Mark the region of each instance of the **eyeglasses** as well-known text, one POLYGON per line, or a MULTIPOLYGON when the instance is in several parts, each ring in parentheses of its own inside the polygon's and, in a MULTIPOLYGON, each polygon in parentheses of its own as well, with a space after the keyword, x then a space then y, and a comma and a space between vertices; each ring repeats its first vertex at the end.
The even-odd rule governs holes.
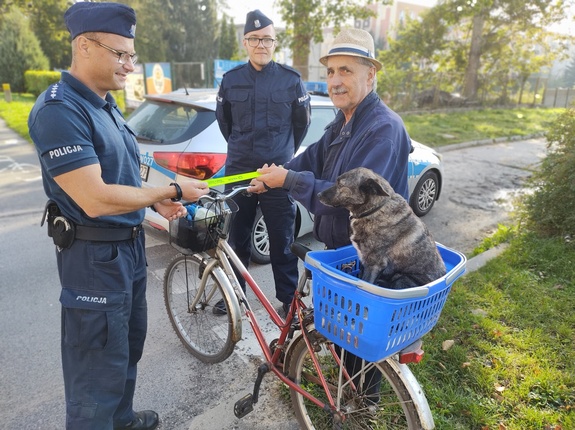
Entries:
POLYGON ((99 46, 113 53, 118 56, 118 63, 125 64, 129 61, 131 61, 132 65, 136 64, 138 60, 137 54, 130 54, 126 52, 119 51, 108 46, 96 40, 89 38, 85 38, 95 43, 99 46))
POLYGON ((249 46, 252 47, 258 47, 259 43, 261 42, 264 48, 270 48, 274 45, 275 39, 269 38, 262 38, 251 37, 243 39, 247 41, 249 46))

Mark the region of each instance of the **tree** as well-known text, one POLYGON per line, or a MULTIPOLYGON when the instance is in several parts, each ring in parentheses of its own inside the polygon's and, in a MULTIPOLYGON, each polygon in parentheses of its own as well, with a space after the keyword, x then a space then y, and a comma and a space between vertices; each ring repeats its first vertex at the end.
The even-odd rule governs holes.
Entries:
POLYGON ((457 75, 457 70, 462 70, 452 40, 448 35, 449 30, 439 10, 433 8, 421 14, 417 19, 406 19, 402 28, 398 30, 396 39, 389 39, 389 49, 379 52, 379 59, 383 66, 383 72, 378 74, 378 92, 386 91, 392 94, 392 99, 396 108, 410 108, 412 99, 418 92, 439 87, 442 82, 444 87, 448 85, 452 91, 457 85, 456 81, 452 79, 448 81, 444 76, 451 75, 457 75))
POLYGON ((12 91, 21 92, 25 91, 24 84, 24 72, 27 70, 45 70, 50 66, 47 58, 42 51, 39 41, 31 30, 29 21, 17 6, 11 6, 0 20, 0 83, 10 83, 12 91))
MULTIPOLYGON (((285 35, 292 52, 294 66, 302 75, 303 80, 308 80, 308 63, 311 41, 318 43, 323 42, 323 29, 331 25, 337 33, 341 25, 351 18, 364 19, 370 16, 374 16, 374 12, 366 6, 374 1, 366 0, 278 0, 277 4, 283 19, 286 23, 286 31, 285 35)), ((379 0, 383 4, 390 4, 391 0, 379 0)))
POLYGON ((470 99, 476 99, 479 86, 479 76, 482 65, 482 60, 490 51, 497 50, 499 46, 511 44, 517 33, 525 33, 537 30, 544 32, 544 28, 550 23, 563 19, 565 6, 564 1, 546 0, 538 0, 526 3, 515 0, 479 0, 475 1, 463 0, 447 0, 438 5, 446 22, 450 25, 459 26, 464 34, 469 34, 469 42, 466 70, 463 85, 463 95, 470 99), (505 29, 513 31, 501 31, 505 29))
POLYGON ((232 18, 228 24, 228 17, 224 14, 220 23, 220 30, 218 52, 219 53, 218 58, 223 59, 232 59, 238 57, 238 45, 235 25, 232 18))
POLYGON ((166 7, 165 1, 151 0, 128 0, 119 2, 129 5, 136 11, 137 17, 135 48, 139 58, 139 63, 167 61, 170 61, 168 42, 165 36, 166 29, 172 28, 169 23, 167 14, 165 13, 166 7))
POLYGON ((172 69, 173 76, 176 86, 190 85, 199 86, 211 81, 211 66, 217 52, 217 37, 218 27, 216 11, 216 0, 125 0, 124 3, 129 5, 136 10, 138 20, 135 45, 141 62, 163 62, 178 63, 172 69), (180 63, 188 63, 186 66, 180 63), (199 74, 203 70, 203 76, 199 74))
POLYGON ((121 3, 127 4, 134 8, 137 14, 136 49, 141 60, 145 62, 154 62, 158 61, 177 62, 205 61, 213 58, 216 51, 217 31, 216 0, 125 0, 121 3))
POLYGON ((17 7, 23 15, 29 19, 30 28, 36 36, 45 55, 49 61, 49 68, 64 68, 69 66, 71 59, 69 34, 66 30, 64 23, 63 16, 65 11, 73 2, 69 0, 44 0, 40 2, 35 2, 24 0, 0 0, 0 11, 3 15, 9 11, 11 7, 17 7))
POLYGON ((40 2, 27 2, 27 10, 30 16, 31 27, 39 40, 43 51, 50 61, 51 68, 62 69, 69 67, 71 60, 70 35, 65 27, 63 18, 65 11, 70 7, 70 0, 44 0, 40 2))
POLYGON ((474 99, 479 98, 479 92, 504 104, 510 101, 509 90, 513 90, 521 95, 529 77, 540 71, 542 67, 549 66, 562 52, 560 48, 551 49, 551 43, 563 38, 553 37, 540 26, 526 25, 523 20, 493 19, 490 14, 476 15, 474 19, 465 19, 460 23, 454 22, 452 2, 440 4, 420 16, 421 20, 410 20, 398 33, 397 40, 390 40, 390 49, 379 54, 385 69, 379 76, 380 82, 388 91, 395 86, 403 85, 399 91, 412 95, 417 91, 433 88, 472 94, 469 98, 474 99))
POLYGON ((575 85, 575 57, 573 57, 567 66, 564 72, 563 79, 563 85, 568 88, 573 88, 575 85))

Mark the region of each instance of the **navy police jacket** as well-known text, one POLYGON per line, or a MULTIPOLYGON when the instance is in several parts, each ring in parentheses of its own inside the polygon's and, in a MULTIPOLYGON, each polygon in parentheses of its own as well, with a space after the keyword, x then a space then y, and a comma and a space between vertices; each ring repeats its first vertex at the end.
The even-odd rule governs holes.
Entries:
POLYGON ((292 158, 306 134, 310 119, 310 100, 298 72, 287 66, 271 61, 261 71, 257 71, 250 62, 236 67, 224 74, 218 94, 217 100, 216 115, 221 132, 228 143, 226 166, 226 175, 253 171, 266 163, 283 164, 292 158))

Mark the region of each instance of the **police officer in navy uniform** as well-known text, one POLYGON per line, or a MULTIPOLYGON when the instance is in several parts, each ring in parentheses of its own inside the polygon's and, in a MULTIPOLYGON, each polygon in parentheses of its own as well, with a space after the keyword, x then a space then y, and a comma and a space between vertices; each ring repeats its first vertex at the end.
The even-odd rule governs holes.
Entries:
POLYGON ((142 188, 139 172, 139 153, 136 141, 109 91, 123 89, 137 59, 134 49, 136 18, 134 10, 124 4, 79 2, 69 8, 64 16, 72 41, 72 64, 69 72, 63 72, 60 81, 41 94, 31 112, 28 125, 40 159, 45 192, 50 199, 46 216, 48 231, 54 241, 61 286, 62 323, 61 347, 66 403, 66 428, 82 430, 155 429, 160 421, 155 411, 134 412, 132 405, 137 373, 137 364, 142 355, 147 326, 145 237, 141 225, 146 207, 151 206, 170 221, 187 214, 179 199, 194 201, 208 192, 206 183, 196 181, 155 188, 142 188))
MULTIPOLYGON (((298 72, 287 66, 274 62, 272 58, 276 45, 274 23, 258 9, 247 13, 243 44, 249 55, 249 61, 227 72, 223 77, 217 99, 216 116, 222 133, 228 143, 226 166, 226 175, 250 172, 267 163, 283 164, 291 159, 306 135, 310 117, 309 97, 298 72)), ((251 234, 257 207, 259 203, 268 230, 270 249, 270 258, 276 289, 276 297, 282 304, 282 312, 287 312, 297 285, 298 272, 297 257, 290 252, 289 248, 294 239, 296 209, 295 202, 285 190, 277 189, 261 195, 239 195, 236 200, 240 210, 235 216, 230 235, 230 243, 244 264, 248 267, 251 251, 251 234)), ((226 313, 225 307, 222 301, 214 310, 215 313, 226 313)), ((239 278, 244 289, 243 279, 239 278)))

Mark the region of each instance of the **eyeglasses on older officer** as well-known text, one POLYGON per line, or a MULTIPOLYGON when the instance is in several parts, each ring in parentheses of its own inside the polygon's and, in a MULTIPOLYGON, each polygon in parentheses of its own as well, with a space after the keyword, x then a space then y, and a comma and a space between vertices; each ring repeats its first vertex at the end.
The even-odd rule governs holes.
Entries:
POLYGON ((99 46, 109 51, 118 56, 118 63, 123 65, 131 61, 132 65, 136 65, 138 60, 138 56, 136 53, 132 54, 123 51, 119 51, 94 39, 86 37, 86 39, 90 40, 99 46))

